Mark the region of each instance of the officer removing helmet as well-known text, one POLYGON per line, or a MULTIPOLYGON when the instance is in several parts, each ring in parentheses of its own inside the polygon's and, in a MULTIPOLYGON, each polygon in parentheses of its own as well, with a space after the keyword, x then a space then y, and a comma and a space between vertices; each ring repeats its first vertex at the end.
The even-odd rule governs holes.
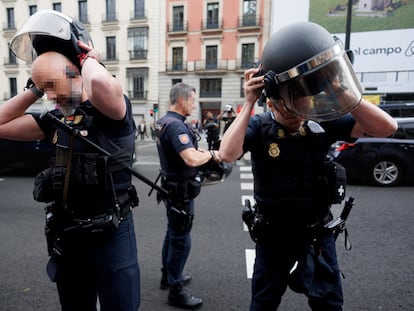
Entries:
POLYGON ((251 161, 254 178, 254 204, 243 217, 256 244, 256 256, 252 284, 251 311, 277 309, 288 286, 297 291, 306 294, 311 310, 342 310, 343 299, 339 269, 335 249, 335 237, 330 227, 332 216, 330 210, 331 204, 341 202, 345 196, 345 172, 339 165, 326 161, 326 155, 331 144, 337 140, 354 141, 357 137, 370 136, 386 137, 396 130, 396 123, 388 114, 362 98, 361 89, 347 55, 340 42, 336 41, 327 30, 315 23, 301 22, 285 26, 271 36, 262 53, 262 63, 260 67, 247 70, 244 74, 245 103, 237 117, 223 136, 218 156, 224 161, 232 162, 247 152, 251 152, 251 161), (251 111, 259 98, 266 100, 270 108, 268 112, 251 117, 251 111))
POLYGON ((132 164, 136 129, 130 101, 122 92, 121 84, 101 65, 99 52, 94 49, 88 33, 80 23, 60 12, 45 10, 32 15, 11 42, 12 51, 22 59, 32 61, 32 76, 25 91, 15 96, 0 106, 0 138, 21 140, 48 140, 54 147, 50 168, 40 173, 35 179, 34 199, 46 203, 46 234, 50 258, 47 268, 48 276, 56 283, 62 310, 96 310, 98 296, 101 310, 138 310, 140 302, 140 281, 132 208, 138 205, 138 197, 131 181, 131 172, 126 168, 132 164), (27 109, 45 93, 56 105, 56 109, 43 114, 24 114, 27 109), (109 151, 105 154, 96 151, 100 148, 109 151), (65 131, 66 126, 74 131, 65 131))

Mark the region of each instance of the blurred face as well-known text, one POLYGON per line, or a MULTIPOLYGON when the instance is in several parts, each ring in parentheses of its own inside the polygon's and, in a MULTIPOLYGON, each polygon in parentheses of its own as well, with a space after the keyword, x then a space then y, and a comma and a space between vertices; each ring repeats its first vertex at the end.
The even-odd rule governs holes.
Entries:
POLYGON ((181 102, 181 106, 182 114, 185 116, 190 116, 192 113, 193 109, 195 109, 196 105, 196 96, 195 92, 191 92, 191 95, 187 98, 182 97, 181 102))
POLYGON ((40 55, 33 64, 32 71, 32 77, 36 85, 46 93, 48 100, 52 101, 56 104, 56 108, 61 109, 63 114, 68 115, 72 113, 75 107, 79 105, 81 101, 82 91, 82 81, 80 76, 76 67, 69 63, 65 57, 53 55, 59 53, 49 52, 40 55))

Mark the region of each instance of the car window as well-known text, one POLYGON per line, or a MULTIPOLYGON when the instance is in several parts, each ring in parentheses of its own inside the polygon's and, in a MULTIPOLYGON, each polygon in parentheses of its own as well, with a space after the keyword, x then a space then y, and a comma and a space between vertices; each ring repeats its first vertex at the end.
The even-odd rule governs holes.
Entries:
POLYGON ((406 134, 406 138, 409 139, 414 139, 414 123, 406 123, 408 124, 404 125, 404 129, 406 134))
POLYGON ((398 139, 414 139, 414 123, 400 123, 398 129, 391 137, 398 139))

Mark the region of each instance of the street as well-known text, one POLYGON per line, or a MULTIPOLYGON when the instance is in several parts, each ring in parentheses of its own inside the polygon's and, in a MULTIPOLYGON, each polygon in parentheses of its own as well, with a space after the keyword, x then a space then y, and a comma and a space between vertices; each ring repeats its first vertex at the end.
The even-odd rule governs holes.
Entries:
MULTIPOLYGON (((345 301, 344 310, 414 310, 414 272, 413 263, 414 246, 413 186, 403 186, 392 188, 382 188, 359 185, 349 185, 346 194, 355 198, 355 206, 352 211, 347 225, 353 250, 345 251, 343 234, 337 240, 337 250, 341 269, 344 275, 343 284, 345 301)), ((204 302, 201 310, 212 311, 248 310, 250 295, 252 261, 254 257, 254 244, 245 230, 241 219, 242 203, 243 199, 252 195, 252 178, 248 161, 239 160, 236 164, 230 177, 221 183, 204 187, 196 201, 196 214, 192 234, 192 248, 185 272, 192 275, 193 279, 188 288, 192 294, 203 298, 204 302)), ((44 236, 44 217, 43 204, 34 201, 32 197, 33 177, 0 176, 0 249, 1 255, 0 280, 0 311, 23 311, 32 310, 53 311, 60 310, 55 284, 49 281, 45 269, 48 258, 44 236)), ((161 291, 159 287, 161 262, 161 248, 166 225, 165 209, 162 204, 157 205, 154 191, 149 197, 150 187, 134 177, 141 204, 133 210, 138 241, 138 255, 141 272, 141 311, 178 310, 166 304, 168 291, 161 291)), ((159 169, 155 146, 152 141, 138 142, 136 170, 151 180, 156 180, 159 169)), ((306 297, 287 290, 279 310, 297 311, 308 310, 306 297)), ((340 212, 342 206, 333 206, 335 215, 340 212)))

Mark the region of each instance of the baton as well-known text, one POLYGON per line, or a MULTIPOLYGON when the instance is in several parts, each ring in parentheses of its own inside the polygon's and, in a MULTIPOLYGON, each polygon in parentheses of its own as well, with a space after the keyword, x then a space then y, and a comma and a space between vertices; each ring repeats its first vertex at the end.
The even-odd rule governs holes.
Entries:
MULTIPOLYGON (((79 139, 83 142, 92 147, 104 155, 111 157, 112 155, 111 153, 99 146, 80 134, 80 131, 71 127, 60 120, 55 116, 48 111, 49 110, 45 110, 40 114, 40 119, 48 121, 52 123, 69 134, 79 139)), ((168 196, 169 194, 166 190, 162 188, 141 174, 136 171, 128 165, 120 161, 115 158, 114 160, 118 163, 122 165, 126 170, 139 179, 145 183, 163 194, 163 195, 168 196)))

